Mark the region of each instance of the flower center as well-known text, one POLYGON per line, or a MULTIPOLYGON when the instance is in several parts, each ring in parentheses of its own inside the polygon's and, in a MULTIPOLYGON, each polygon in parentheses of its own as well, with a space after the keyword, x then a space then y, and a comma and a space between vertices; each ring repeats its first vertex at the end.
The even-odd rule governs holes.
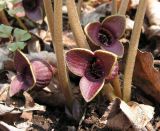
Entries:
POLYGON ((34 11, 37 7, 38 5, 39 7, 39 0, 23 0, 22 2, 23 6, 26 11, 34 11))
POLYGON ((95 81, 96 80, 103 79, 105 75, 103 63, 100 59, 94 58, 90 61, 90 63, 87 69, 86 70, 85 74, 88 79, 95 81))
POLYGON ((110 46, 111 45, 113 40, 112 39, 113 36, 111 35, 112 34, 107 31, 108 30, 100 29, 98 33, 98 39, 103 45, 110 46))

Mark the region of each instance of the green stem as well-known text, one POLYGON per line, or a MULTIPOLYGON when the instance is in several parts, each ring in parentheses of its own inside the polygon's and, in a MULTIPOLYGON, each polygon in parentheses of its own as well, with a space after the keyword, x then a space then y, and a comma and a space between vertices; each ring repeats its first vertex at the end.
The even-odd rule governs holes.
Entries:
POLYGON ((111 84, 110 83, 106 83, 103 88, 103 93, 107 96, 110 101, 114 100, 114 99, 118 97, 114 94, 114 90, 111 84))
POLYGON ((126 13, 129 1, 130 0, 122 0, 118 11, 118 14, 123 15, 127 14, 126 13))
POLYGON ((29 30, 27 28, 21 20, 20 18, 15 15, 14 17, 15 17, 20 27, 25 30, 29 30))
POLYGON ((119 97, 120 98, 122 98, 121 86, 120 83, 119 75, 117 75, 111 83, 114 89, 115 95, 119 97))
POLYGON ((67 7, 69 20, 71 28, 75 37, 77 43, 80 48, 83 48, 90 49, 85 35, 83 31, 80 23, 79 18, 76 7, 74 0, 66 0, 67 7))
POLYGON ((112 0, 112 12, 111 13, 112 15, 117 14, 117 0, 112 0))
POLYGON ((124 83, 123 94, 123 98, 126 102, 130 101, 131 93, 131 85, 133 74, 133 73, 135 62, 136 57, 137 53, 138 46, 140 35, 141 30, 142 26, 145 13, 147 5, 147 0, 140 0, 136 14, 135 19, 135 21, 131 37, 128 53, 126 64, 124 76, 124 83))
POLYGON ((66 100, 66 104, 69 109, 71 110, 72 108, 73 99, 73 95, 70 88, 68 76, 65 63, 64 54, 63 46, 62 41, 62 0, 54 0, 54 14, 53 14, 51 0, 43 0, 46 13, 48 21, 48 23, 52 38, 52 43, 54 43, 54 45, 57 61, 58 72, 59 84, 66 100), (54 28, 50 26, 53 26, 53 23, 51 23, 53 20, 50 19, 53 19, 53 15, 54 16, 54 28), (54 42, 53 39, 53 35, 54 37, 54 42))

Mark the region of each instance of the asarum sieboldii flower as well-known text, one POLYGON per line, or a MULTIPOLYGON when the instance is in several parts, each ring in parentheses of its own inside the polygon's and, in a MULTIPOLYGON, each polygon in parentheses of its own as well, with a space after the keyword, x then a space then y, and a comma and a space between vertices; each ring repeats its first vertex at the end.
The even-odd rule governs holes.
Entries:
POLYGON ((55 67, 49 64, 45 61, 41 59, 36 58, 29 61, 28 59, 21 51, 17 50, 14 57, 15 68, 17 72, 17 74, 11 82, 10 87, 9 94, 11 98, 13 96, 22 90, 26 90, 30 89, 35 86, 39 89, 40 89, 48 85, 50 82, 56 70, 55 67))
POLYGON ((99 46, 103 49, 114 53, 120 57, 122 57, 124 52, 124 48, 122 44, 118 39, 122 36, 125 30, 126 22, 125 17, 120 15, 113 15, 106 18, 101 22, 103 23, 97 22, 95 22, 87 24, 84 29, 87 36, 93 45, 94 44, 95 46, 99 46))
POLYGON ((27 17, 34 21, 42 20, 43 16, 43 11, 42 6, 43 4, 43 0, 22 0, 22 4, 23 6, 27 17))
POLYGON ((115 64, 117 63, 117 55, 108 51, 98 50, 94 52, 86 49, 76 48, 74 49, 72 49, 66 53, 66 63, 70 71, 74 74, 81 77, 79 85, 80 87, 81 93, 85 100, 87 102, 91 101, 98 93, 102 88, 105 82, 105 81, 111 73, 115 64))

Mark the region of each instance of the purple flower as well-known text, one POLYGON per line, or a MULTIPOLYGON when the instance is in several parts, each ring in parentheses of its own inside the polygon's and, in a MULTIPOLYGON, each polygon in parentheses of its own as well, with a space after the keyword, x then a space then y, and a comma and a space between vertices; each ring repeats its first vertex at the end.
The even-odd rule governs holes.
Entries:
POLYGON ((45 61, 41 59, 34 59, 30 61, 27 58, 22 52, 18 50, 18 51, 15 52, 14 62, 15 64, 15 68, 17 72, 17 74, 11 82, 9 93, 9 94, 11 97, 16 94, 20 91, 22 90, 26 90, 30 89, 35 86, 39 88, 42 88, 48 85, 50 82, 54 73, 55 73, 55 68, 49 64, 45 61))
POLYGON ((32 20, 35 21, 42 20, 43 16, 43 12, 42 8, 43 2, 42 0, 22 0, 22 4, 25 10, 26 16, 32 20))
POLYGON ((108 79, 108 75, 109 77, 111 73, 114 65, 115 65, 117 60, 117 56, 114 54, 110 52, 99 50, 93 52, 86 49, 76 48, 71 50, 66 53, 66 62, 69 69, 72 73, 78 76, 82 77, 79 84, 82 96, 83 96, 86 102, 88 102, 92 100, 98 93, 102 88, 104 84, 106 79, 108 79))
POLYGON ((85 32, 89 39, 95 46, 99 46, 103 49, 114 53, 120 57, 122 57, 124 52, 124 48, 122 44, 120 43, 118 39, 121 37, 125 30, 126 21, 124 16, 118 15, 112 15, 103 20, 103 22, 101 23, 98 22, 90 23, 89 24, 85 26, 85 32))

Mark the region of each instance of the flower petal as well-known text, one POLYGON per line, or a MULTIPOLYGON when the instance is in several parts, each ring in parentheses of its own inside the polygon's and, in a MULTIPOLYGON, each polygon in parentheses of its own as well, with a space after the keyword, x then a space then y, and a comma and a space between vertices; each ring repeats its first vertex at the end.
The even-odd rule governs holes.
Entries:
POLYGON ((79 87, 80 86, 81 93, 86 102, 90 102, 99 92, 102 88, 104 84, 105 79, 104 79, 100 81, 89 81, 86 77, 82 77, 80 81, 79 87))
POLYGON ((26 11, 26 15, 27 17, 35 22, 43 19, 43 12, 41 7, 38 7, 36 10, 32 11, 26 11))
POLYGON ((9 95, 11 98, 13 96, 22 90, 28 89, 27 88, 27 86, 24 82, 21 75, 19 75, 15 76, 15 77, 11 82, 10 86, 9 95))
POLYGON ((16 50, 14 57, 15 70, 16 68, 17 72, 22 73, 26 66, 30 66, 30 63, 28 59, 20 50, 16 50))
POLYGON ((119 40, 114 40, 116 41, 114 42, 109 46, 101 45, 101 48, 105 50, 109 51, 116 54, 117 55, 119 56, 117 57, 121 57, 119 58, 123 57, 124 51, 124 47, 121 42, 117 41, 119 40))
POLYGON ((95 23, 89 23, 89 24, 85 26, 84 30, 87 36, 92 43, 99 46, 99 42, 100 43, 98 39, 98 34, 101 27, 101 23, 97 22, 93 22, 95 23))
POLYGON ((36 82, 35 78, 31 64, 26 56, 19 50, 18 49, 15 53, 14 60, 15 68, 18 74, 24 75, 24 77, 25 77, 27 81, 33 81, 31 82, 33 83, 29 84, 31 88, 32 87, 34 86, 36 82))
POLYGON ((95 56, 102 61, 103 61, 105 74, 106 77, 111 73, 113 66, 116 62, 117 60, 117 55, 113 54, 113 53, 106 51, 98 50, 96 51, 95 52, 95 56))
POLYGON ((89 62, 89 60, 93 58, 93 53, 90 51, 86 49, 76 48, 74 49, 73 49, 67 52, 66 55, 66 62, 69 69, 72 73, 79 76, 83 76, 86 68, 89 62))
POLYGON ((121 15, 113 15, 109 17, 107 17, 107 18, 103 20, 102 25, 103 27, 111 31, 116 38, 120 38, 123 34, 125 30, 126 22, 125 17, 121 15))

